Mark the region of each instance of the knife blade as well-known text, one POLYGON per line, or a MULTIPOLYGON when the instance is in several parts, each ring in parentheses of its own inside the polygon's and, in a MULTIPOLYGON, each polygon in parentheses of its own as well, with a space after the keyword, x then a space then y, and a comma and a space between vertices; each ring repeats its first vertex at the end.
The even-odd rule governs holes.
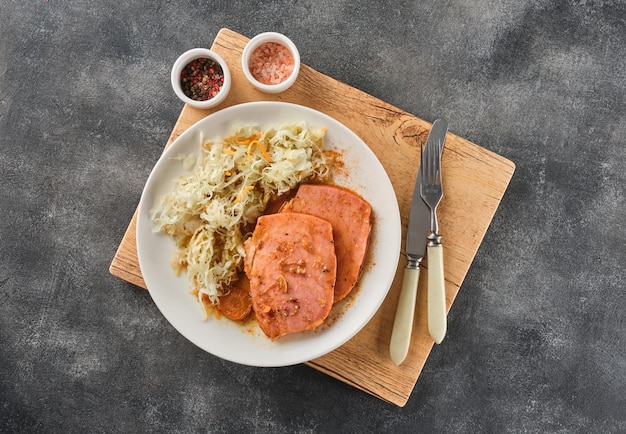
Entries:
MULTIPOLYGON (((421 198, 420 191, 421 165, 416 177, 409 217, 406 246, 407 265, 404 271, 403 281, 394 321, 390 344, 390 353, 393 363, 399 366, 407 356, 411 338, 420 270, 419 265, 426 251, 427 238, 430 228, 430 210, 421 198)), ((447 121, 438 118, 432 125, 426 144, 433 143, 443 148, 448 128, 447 121)))

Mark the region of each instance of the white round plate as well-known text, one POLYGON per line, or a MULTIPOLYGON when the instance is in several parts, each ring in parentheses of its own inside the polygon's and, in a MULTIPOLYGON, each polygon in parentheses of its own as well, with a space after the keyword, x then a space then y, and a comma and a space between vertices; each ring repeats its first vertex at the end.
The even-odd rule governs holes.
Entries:
POLYGON ((186 338, 204 350, 223 359, 246 365, 269 367, 286 366, 306 362, 330 352, 346 342, 364 327, 380 307, 392 283, 398 264, 401 240, 401 223, 397 200, 391 182, 376 156, 360 138, 341 123, 322 113, 306 107, 282 102, 253 102, 230 107, 210 115, 189 128, 164 152, 149 176, 139 204, 136 238, 139 262, 142 274, 153 300, 166 319, 186 338), (254 322, 242 325, 224 318, 218 319, 212 316, 203 321, 203 311, 196 298, 190 294, 190 285, 186 275, 176 276, 170 266, 170 258, 176 249, 172 237, 155 232, 149 212, 157 206, 160 197, 173 190, 173 179, 188 173, 176 156, 194 153, 200 158, 200 140, 229 135, 233 123, 256 124, 263 128, 278 125, 289 121, 305 121, 311 125, 327 128, 325 147, 342 151, 346 169, 335 175, 334 183, 355 191, 371 204, 373 211, 373 224, 369 249, 360 282, 351 295, 333 307, 329 319, 315 330, 284 336, 274 342, 268 339, 254 322))

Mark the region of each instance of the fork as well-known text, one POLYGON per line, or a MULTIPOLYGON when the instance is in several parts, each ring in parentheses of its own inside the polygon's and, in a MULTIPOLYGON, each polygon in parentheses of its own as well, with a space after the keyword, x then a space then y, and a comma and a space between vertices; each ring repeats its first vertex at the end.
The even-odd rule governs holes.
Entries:
POLYGON ((421 172, 420 195, 430 210, 430 231, 428 235, 427 251, 428 259, 428 290, 427 294, 428 330, 435 343, 440 344, 444 339, 446 332, 446 304, 443 262, 443 249, 439 232, 436 210, 443 195, 441 175, 441 144, 432 142, 426 146, 422 145, 421 162, 423 168, 421 172))

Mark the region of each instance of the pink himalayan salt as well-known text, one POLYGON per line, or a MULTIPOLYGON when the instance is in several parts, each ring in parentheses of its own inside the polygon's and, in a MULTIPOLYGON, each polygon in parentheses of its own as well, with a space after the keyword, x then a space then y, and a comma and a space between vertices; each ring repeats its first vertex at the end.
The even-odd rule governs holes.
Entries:
POLYGON ((266 42, 254 50, 250 57, 249 68, 252 75, 258 82, 268 85, 279 84, 285 80, 292 74, 294 67, 294 60, 293 56, 287 47, 279 43, 273 42, 266 42))

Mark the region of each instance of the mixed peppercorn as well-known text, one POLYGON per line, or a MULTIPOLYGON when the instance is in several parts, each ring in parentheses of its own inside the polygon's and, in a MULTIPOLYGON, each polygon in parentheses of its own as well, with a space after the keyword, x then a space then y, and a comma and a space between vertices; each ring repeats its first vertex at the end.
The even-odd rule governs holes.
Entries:
POLYGON ((219 93, 224 83, 224 75, 221 66, 213 60, 208 58, 199 58, 192 61, 185 66, 181 72, 181 83, 182 89, 185 95, 190 98, 197 101, 205 101, 213 98, 219 93))

